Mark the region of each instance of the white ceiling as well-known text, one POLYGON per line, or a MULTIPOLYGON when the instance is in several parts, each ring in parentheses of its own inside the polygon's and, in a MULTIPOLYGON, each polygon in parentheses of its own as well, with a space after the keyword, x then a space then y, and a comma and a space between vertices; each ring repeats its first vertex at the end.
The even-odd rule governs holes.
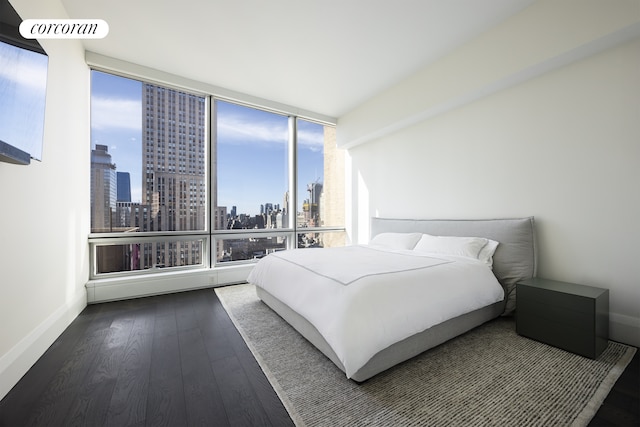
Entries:
POLYGON ((70 18, 84 19, 88 18, 103 19, 110 25, 109 34, 105 39, 83 41, 87 50, 228 89, 333 117, 339 117, 366 100, 531 4, 533 0, 175 0, 61 0, 70 18))

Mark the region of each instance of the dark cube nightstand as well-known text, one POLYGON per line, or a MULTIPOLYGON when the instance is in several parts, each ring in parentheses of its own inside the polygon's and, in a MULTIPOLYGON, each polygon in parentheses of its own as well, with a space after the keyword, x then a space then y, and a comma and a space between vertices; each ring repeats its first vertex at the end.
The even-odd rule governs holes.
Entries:
POLYGON ((519 334, 595 360, 608 345, 609 312, 609 290, 600 288, 538 278, 518 281, 516 293, 517 302, 516 317, 516 329, 519 334))

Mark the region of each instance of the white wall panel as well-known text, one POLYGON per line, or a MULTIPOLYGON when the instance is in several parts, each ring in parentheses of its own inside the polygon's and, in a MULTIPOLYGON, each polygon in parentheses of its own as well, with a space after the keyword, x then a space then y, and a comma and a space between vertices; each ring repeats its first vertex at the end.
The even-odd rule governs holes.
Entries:
MULTIPOLYGON (((49 64, 42 163, 34 160, 27 167, 4 163, 0 164, 0 188, 2 195, 0 218, 2 241, 0 253, 0 398, 4 396, 86 305, 85 284, 88 278, 89 264, 87 236, 89 228, 89 71, 84 61, 84 52, 79 40, 42 40, 41 44, 49 56, 49 64)), ((14 7, 24 20, 32 17, 67 18, 59 1, 37 1, 11 0, 14 7)))
POLYGON ((640 270, 638 242, 640 238, 640 190, 640 39, 635 39, 523 83, 349 150, 352 172, 351 193, 359 194, 361 188, 367 188, 368 204, 351 204, 354 228, 372 216, 415 218, 485 218, 535 215, 537 223, 540 261, 539 276, 610 288, 611 335, 614 339, 640 346, 640 270))

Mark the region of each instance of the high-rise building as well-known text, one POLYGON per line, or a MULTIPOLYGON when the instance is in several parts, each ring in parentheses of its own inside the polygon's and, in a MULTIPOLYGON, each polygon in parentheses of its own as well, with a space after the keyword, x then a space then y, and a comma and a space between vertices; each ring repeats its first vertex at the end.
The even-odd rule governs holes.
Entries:
POLYGON ((152 205, 153 231, 172 231, 203 230, 205 226, 206 190, 205 181, 205 98, 203 97, 149 84, 144 84, 142 96, 143 114, 143 156, 142 203, 152 205))
POLYGON ((117 202, 131 202, 131 191, 130 176, 129 172, 117 172, 117 202))
POLYGON ((117 183, 116 218, 114 226, 125 229, 131 225, 131 212, 132 212, 130 176, 129 172, 116 172, 117 183))
POLYGON ((91 232, 104 232, 111 231, 114 225, 113 223, 116 209, 117 189, 116 166, 112 161, 111 155, 108 152, 108 147, 105 145, 96 144, 96 148, 92 150, 91 155, 91 232))
MULTIPOLYGON (((321 225, 326 226, 345 225, 345 150, 337 148, 336 139, 336 127, 324 126, 324 185, 320 205, 320 211, 321 225)), ((346 242, 346 233, 325 233, 322 237, 324 247, 344 246, 346 242)))
MULTIPOLYGON (((150 231, 175 231, 204 230, 206 214, 205 139, 206 131, 205 122, 206 98, 146 83, 142 87, 142 113, 143 127, 142 162, 142 204, 150 206, 149 217, 150 231)), ((154 245, 154 266, 168 266, 193 264, 201 255, 200 247, 197 242, 167 242, 167 244, 154 245)))
POLYGON ((303 210, 305 213, 305 218, 309 226, 321 226, 320 209, 320 201, 321 201, 323 185, 319 182, 315 182, 307 185, 307 190, 309 194, 309 198, 306 204, 303 204, 303 210))

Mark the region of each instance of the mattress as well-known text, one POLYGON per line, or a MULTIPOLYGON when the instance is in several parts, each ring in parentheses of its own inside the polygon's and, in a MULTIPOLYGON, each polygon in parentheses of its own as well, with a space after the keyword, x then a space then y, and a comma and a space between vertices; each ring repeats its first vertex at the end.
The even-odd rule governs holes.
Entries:
POLYGON ((311 323, 335 353, 349 379, 381 350, 442 322, 502 301, 505 293, 490 268, 477 260, 465 257, 417 252, 409 250, 392 250, 364 245, 322 249, 300 249, 278 252, 262 259, 250 274, 248 281, 272 295, 311 323))
MULTIPOLYGON (((408 337, 378 352, 366 363, 359 369, 351 375, 351 379, 357 382, 362 382, 405 361, 466 332, 486 322, 499 316, 503 309, 503 303, 499 302, 489 306, 455 317, 431 327, 417 334, 408 337)), ((327 357, 341 370, 345 373, 345 369, 338 357, 316 328, 303 317, 263 289, 256 287, 257 296, 268 306, 278 314, 327 357)))
MULTIPOLYGON (((286 273, 281 264, 262 261, 258 264, 271 265, 266 269, 254 269, 248 281, 257 285, 256 292, 263 301, 288 322, 330 359, 350 378, 360 382, 445 341, 453 338, 500 315, 512 313, 515 308, 515 282, 535 276, 537 259, 533 217, 521 218, 470 220, 427 220, 371 218, 371 236, 386 232, 414 232, 448 236, 482 236, 498 241, 499 245, 493 257, 492 276, 501 285, 504 301, 484 301, 476 307, 468 305, 458 312, 450 311, 425 327, 425 322, 418 327, 414 324, 404 334, 389 340, 387 319, 376 325, 363 325, 358 315, 350 321, 358 326, 354 329, 373 331, 375 346, 367 349, 365 357, 361 352, 357 363, 344 356, 345 347, 336 346, 335 338, 326 332, 327 326, 319 323, 317 318, 322 311, 335 314, 330 321, 337 322, 344 317, 344 307, 338 308, 341 295, 348 294, 374 277, 384 277, 388 290, 401 291, 406 281, 404 276, 401 280, 390 279, 393 275, 406 274, 394 270, 395 262, 389 262, 391 268, 382 260, 368 279, 357 278, 352 271, 339 273, 331 278, 334 260, 329 263, 317 259, 306 267, 301 267, 306 273, 286 273), (330 287, 331 291, 312 295, 298 292, 301 284, 313 283, 316 279, 310 279, 309 272, 333 282, 330 287), (387 338, 386 342, 377 341, 376 334, 387 338)), ((391 304, 386 309, 378 307, 377 313, 398 313, 409 317, 413 316, 405 309, 407 303, 401 303, 393 293, 386 293, 391 304)), ((431 265, 415 265, 408 270, 436 270, 442 265, 451 265, 453 260, 435 256, 445 263, 437 261, 431 265)), ((421 297, 409 298, 409 307, 416 301, 422 302, 421 297)), ((350 343, 351 349, 360 347, 358 340, 350 343)), ((360 305, 367 305, 368 297, 363 297, 360 305)), ((345 327, 354 328, 348 321, 345 327)))

